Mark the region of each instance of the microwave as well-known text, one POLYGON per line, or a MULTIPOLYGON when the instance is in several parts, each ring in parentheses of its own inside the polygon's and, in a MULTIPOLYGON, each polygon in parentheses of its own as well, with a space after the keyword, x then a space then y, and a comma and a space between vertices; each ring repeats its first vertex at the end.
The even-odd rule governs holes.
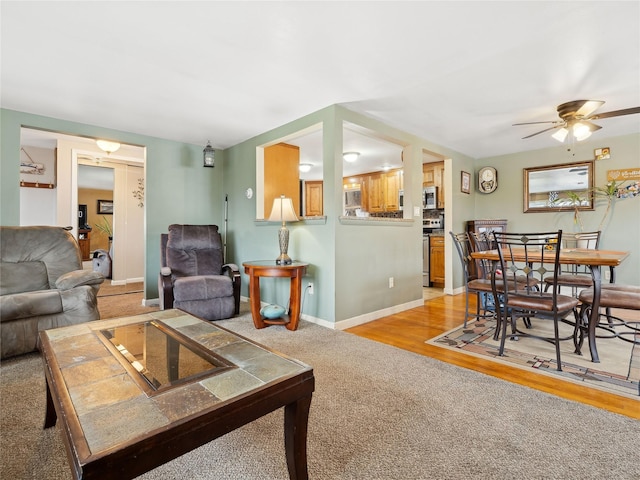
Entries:
POLYGON ((345 209, 355 209, 361 207, 361 191, 358 189, 349 189, 344 192, 344 203, 345 209))
POLYGON ((437 209, 437 187, 433 186, 428 187, 423 187, 423 193, 422 197, 423 203, 423 209, 437 209))

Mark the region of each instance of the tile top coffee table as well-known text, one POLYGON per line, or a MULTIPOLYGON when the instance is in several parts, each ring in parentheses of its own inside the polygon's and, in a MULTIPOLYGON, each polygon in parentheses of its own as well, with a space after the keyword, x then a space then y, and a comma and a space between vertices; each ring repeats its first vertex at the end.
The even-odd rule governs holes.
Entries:
POLYGON ((286 458, 290 479, 307 479, 306 437, 309 411, 314 385, 313 368, 179 310, 167 310, 142 315, 92 322, 40 332, 40 348, 44 361, 47 389, 45 428, 52 427, 59 419, 73 477, 77 479, 107 478, 131 479, 281 407, 285 409, 284 422, 286 458))

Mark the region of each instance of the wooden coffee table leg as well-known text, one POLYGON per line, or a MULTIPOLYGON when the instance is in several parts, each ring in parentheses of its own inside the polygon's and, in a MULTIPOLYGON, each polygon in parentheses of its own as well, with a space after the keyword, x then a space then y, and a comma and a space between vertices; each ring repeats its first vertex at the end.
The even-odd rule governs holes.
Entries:
POLYGON ((46 408, 44 426, 43 428, 49 428, 55 426, 57 419, 57 415, 54 404, 50 389, 48 379, 46 382, 46 408))
POLYGON ((285 406, 285 446, 287 463, 290 480, 308 480, 307 459, 307 433, 309 412, 312 397, 310 395, 285 406))

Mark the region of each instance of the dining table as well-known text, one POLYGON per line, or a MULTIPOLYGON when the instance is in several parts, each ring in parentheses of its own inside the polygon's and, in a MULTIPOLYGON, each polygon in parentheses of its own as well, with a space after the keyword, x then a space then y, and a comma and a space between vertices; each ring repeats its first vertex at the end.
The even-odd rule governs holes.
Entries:
MULTIPOLYGON (((610 280, 615 281, 615 269, 630 255, 630 251, 621 251, 579 248, 560 249, 559 262, 563 265, 585 265, 589 267, 592 277, 594 293, 592 307, 588 322, 588 342, 592 362, 600 363, 596 345, 596 330, 600 317, 599 307, 600 303, 602 267, 610 267, 610 280)), ((512 255, 514 260, 521 262, 540 262, 543 254, 537 255, 529 249, 526 254, 524 249, 512 248, 510 253, 504 255, 512 255)), ((498 263, 500 259, 498 250, 471 251, 472 258, 489 260, 498 263)), ((544 259, 551 262, 554 258, 545 255, 544 259)))

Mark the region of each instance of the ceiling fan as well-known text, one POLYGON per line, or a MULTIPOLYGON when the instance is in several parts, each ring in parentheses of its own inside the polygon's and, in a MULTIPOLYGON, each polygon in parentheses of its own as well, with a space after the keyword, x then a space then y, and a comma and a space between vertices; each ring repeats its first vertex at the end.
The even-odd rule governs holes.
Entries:
POLYGON ((571 132, 577 142, 586 139, 594 132, 602 128, 591 121, 596 120, 613 117, 640 113, 640 107, 636 107, 600 113, 593 113, 605 103, 604 101, 586 100, 576 100, 561 104, 556 109, 561 120, 519 123, 513 126, 540 124, 553 124, 550 127, 522 138, 527 139, 545 132, 559 129, 551 136, 562 143, 571 132))

